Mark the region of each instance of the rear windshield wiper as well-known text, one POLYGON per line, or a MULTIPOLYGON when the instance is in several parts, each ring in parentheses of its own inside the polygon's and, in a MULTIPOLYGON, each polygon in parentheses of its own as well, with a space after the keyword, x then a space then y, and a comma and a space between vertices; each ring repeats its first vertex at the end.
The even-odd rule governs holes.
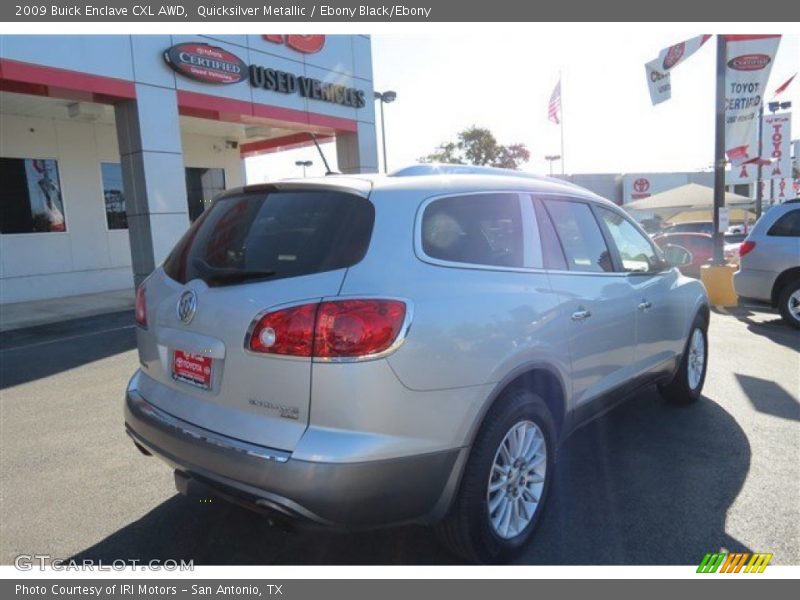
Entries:
POLYGON ((228 283, 266 279, 275 276, 278 272, 266 270, 243 270, 235 271, 234 270, 222 272, 212 273, 208 274, 211 281, 221 283, 228 283))
POLYGON ((196 259, 193 263, 195 267, 204 272, 211 281, 219 283, 229 283, 270 278, 278 273, 272 270, 242 269, 227 267, 215 267, 200 259, 196 259))

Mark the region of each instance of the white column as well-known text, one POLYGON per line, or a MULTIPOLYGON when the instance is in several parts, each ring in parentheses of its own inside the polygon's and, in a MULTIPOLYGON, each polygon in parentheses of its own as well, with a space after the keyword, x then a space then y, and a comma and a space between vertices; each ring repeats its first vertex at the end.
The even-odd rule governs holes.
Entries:
POLYGON ((115 110, 118 139, 126 201, 134 280, 137 285, 163 260, 189 225, 185 175, 176 92, 172 89, 136 83, 136 99, 117 104, 115 110))

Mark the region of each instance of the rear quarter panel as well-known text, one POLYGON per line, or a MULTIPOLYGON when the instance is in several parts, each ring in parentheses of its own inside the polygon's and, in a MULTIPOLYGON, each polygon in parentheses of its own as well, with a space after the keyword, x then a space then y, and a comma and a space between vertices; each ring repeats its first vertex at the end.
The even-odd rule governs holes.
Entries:
POLYGON ((363 261, 349 270, 342 289, 345 295, 374 294, 407 298, 414 303, 414 319, 405 343, 388 358, 388 363, 404 386, 419 392, 481 386, 501 381, 509 372, 526 363, 547 363, 565 380, 569 359, 566 342, 556 318, 559 299, 552 291, 545 271, 497 271, 486 269, 444 267, 423 262, 414 252, 414 225, 418 208, 426 195, 395 191, 384 191, 371 197, 376 206, 376 220, 371 247, 363 261))

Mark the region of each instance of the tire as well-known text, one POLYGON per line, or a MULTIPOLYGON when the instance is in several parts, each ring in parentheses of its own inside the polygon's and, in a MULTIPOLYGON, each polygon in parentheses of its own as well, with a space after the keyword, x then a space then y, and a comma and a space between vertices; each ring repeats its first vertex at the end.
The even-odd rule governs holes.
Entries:
POLYGON ((800 329, 800 279, 795 279, 783 286, 778 296, 778 307, 781 315, 785 322, 791 326, 800 329))
MULTIPOLYGON (((458 493, 448 514, 436 527, 437 537, 454 554, 475 563, 505 563, 522 551, 531 538, 541 518, 553 476, 555 445, 555 429, 552 417, 542 398, 530 391, 519 389, 507 392, 497 400, 487 415, 476 438, 466 465, 458 493), (493 466, 496 460, 505 461, 500 447, 504 442, 511 443, 512 431, 531 438, 529 454, 535 457, 527 463, 527 467, 519 466, 510 468, 511 478, 508 485, 503 484, 500 491, 489 492, 490 476, 494 479, 492 486, 500 485, 500 478, 493 466), (510 519, 508 529, 500 533, 492 521, 489 509, 490 502, 495 503, 501 496, 514 506, 528 509, 528 513, 518 521, 510 519), (538 502, 534 504, 530 495, 538 492, 538 502), (545 456, 543 460, 541 450, 533 451, 537 447, 544 448, 545 456), (538 478, 543 476, 544 481, 539 485, 538 478), (510 526, 512 522, 517 524, 518 528, 510 526), (522 504, 523 497, 528 503, 522 504)), ((495 508, 495 518, 502 530, 502 519, 498 519, 501 508, 495 508)), ((504 506, 501 497, 499 506, 504 506)))
POLYGON ((708 360, 708 343, 707 334, 708 324, 702 316, 698 315, 693 322, 684 350, 679 367, 673 378, 669 383, 659 386, 662 395, 671 403, 683 405, 694 403, 700 398, 707 372, 708 360), (692 345, 699 342, 693 337, 698 334, 702 340, 702 371, 699 377, 690 373, 690 364, 694 365, 697 357, 696 348, 692 345))

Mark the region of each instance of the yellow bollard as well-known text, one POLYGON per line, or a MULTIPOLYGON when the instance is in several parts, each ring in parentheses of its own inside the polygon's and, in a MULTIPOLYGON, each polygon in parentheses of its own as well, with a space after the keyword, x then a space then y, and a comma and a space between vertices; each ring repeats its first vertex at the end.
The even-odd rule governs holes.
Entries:
POLYGON ((733 286, 733 275, 737 268, 735 265, 702 265, 700 271, 700 278, 706 289, 709 299, 710 304, 713 306, 732 307, 738 305, 738 299, 733 286))

